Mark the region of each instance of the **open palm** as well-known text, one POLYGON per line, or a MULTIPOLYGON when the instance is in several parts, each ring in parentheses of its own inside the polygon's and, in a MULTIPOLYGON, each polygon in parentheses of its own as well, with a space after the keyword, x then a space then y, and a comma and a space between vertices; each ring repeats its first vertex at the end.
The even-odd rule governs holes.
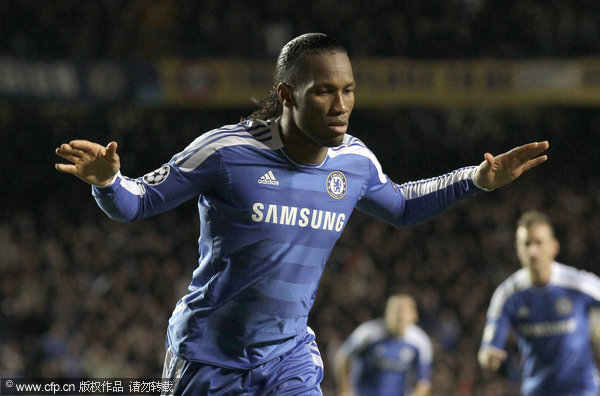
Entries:
POLYGON ((496 157, 489 153, 484 153, 485 160, 480 164, 475 177, 475 184, 488 190, 493 190, 503 186, 511 182, 517 178, 523 173, 541 164, 547 160, 547 155, 538 156, 543 152, 548 149, 549 143, 546 141, 531 143, 517 147, 496 157))
POLYGON ((72 163, 70 164, 63 164, 59 163, 55 165, 56 169, 62 172, 72 174, 90 184, 101 186, 110 182, 120 169, 120 158, 116 152, 117 146, 117 142, 111 142, 105 147, 99 144, 84 140, 74 140, 67 144, 63 144, 56 150, 56 154, 72 163))

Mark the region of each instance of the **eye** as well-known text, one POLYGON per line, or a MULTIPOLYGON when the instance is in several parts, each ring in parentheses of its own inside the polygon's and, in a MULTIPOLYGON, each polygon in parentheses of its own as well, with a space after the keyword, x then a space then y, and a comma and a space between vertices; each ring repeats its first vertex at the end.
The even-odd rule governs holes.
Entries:
POLYGON ((343 91, 346 95, 354 93, 354 88, 346 88, 348 89, 344 89, 344 91, 343 91))

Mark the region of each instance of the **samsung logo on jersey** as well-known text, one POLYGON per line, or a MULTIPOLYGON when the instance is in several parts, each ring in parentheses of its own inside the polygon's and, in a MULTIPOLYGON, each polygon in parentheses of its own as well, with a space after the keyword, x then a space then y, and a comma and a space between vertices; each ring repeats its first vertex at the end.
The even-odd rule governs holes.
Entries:
POLYGON ((260 202, 253 203, 253 213, 251 217, 254 222, 261 222, 291 226, 308 227, 315 229, 320 229, 339 232, 343 229, 345 223, 346 217, 344 213, 340 213, 314 209, 290 206, 270 204, 266 205, 260 202))
POLYGON ((555 336, 574 332, 577 327, 577 322, 574 317, 568 320, 549 322, 544 322, 522 325, 518 326, 517 328, 524 336, 535 337, 555 336))

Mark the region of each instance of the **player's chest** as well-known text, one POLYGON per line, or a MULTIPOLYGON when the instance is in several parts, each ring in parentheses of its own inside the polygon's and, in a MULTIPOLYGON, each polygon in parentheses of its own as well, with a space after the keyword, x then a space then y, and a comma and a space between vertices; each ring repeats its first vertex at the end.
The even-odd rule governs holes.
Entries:
POLYGON ((416 349, 407 343, 395 341, 384 341, 376 343, 369 348, 366 353, 367 360, 371 366, 381 369, 400 371, 407 370, 416 356, 416 349))
POLYGON ((323 169, 319 168, 297 168, 285 163, 259 163, 250 165, 240 164, 227 164, 226 184, 221 185, 221 193, 231 204, 253 212, 259 211, 273 215, 279 215, 284 211, 297 213, 318 210, 350 214, 359 198, 365 182, 365 177, 359 173, 342 169, 332 168, 323 169))
POLYGON ((513 323, 518 332, 527 337, 544 337, 564 334, 574 332, 578 325, 578 317, 583 314, 583 308, 576 294, 574 294, 559 290, 554 290, 553 292, 545 293, 539 293, 531 292, 525 293, 513 301, 511 308, 511 315, 513 323))

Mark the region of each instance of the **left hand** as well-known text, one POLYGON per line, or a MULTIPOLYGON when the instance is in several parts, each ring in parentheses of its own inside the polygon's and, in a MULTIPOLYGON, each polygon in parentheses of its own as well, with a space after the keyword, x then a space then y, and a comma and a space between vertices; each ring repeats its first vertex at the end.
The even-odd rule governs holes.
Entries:
POLYGON ((522 173, 531 169, 541 164, 547 160, 547 155, 537 156, 549 148, 548 140, 543 142, 536 142, 517 147, 509 151, 494 157, 492 154, 486 152, 484 156, 485 160, 479 166, 476 172, 474 180, 476 185, 491 191, 507 184, 519 177, 522 173))

